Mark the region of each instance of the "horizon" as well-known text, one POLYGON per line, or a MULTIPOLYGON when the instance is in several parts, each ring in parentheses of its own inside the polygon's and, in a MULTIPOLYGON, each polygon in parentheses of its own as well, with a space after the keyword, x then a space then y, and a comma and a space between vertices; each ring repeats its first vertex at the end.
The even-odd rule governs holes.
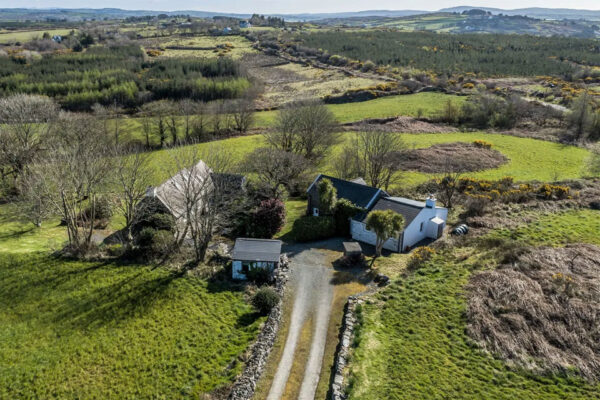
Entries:
POLYGON ((18 7, 14 7, 14 0, 0 0, 0 8, 9 9, 89 9, 93 10, 110 9, 118 9, 128 11, 181 12, 190 11, 216 13, 243 14, 309 14, 346 13, 375 11, 421 11, 432 12, 447 8, 463 7, 482 8, 495 8, 503 10, 513 10, 533 8, 548 9, 561 9, 595 11, 600 11, 600 3, 594 0, 577 0, 565 6, 562 0, 539 1, 535 0, 524 1, 514 0, 503 1, 499 0, 490 0, 482 4, 473 5, 442 0, 436 0, 429 2, 429 6, 417 8, 411 7, 398 7, 397 2, 389 0, 378 0, 374 6, 364 9, 360 0, 348 0, 337 6, 340 1, 336 0, 324 2, 316 0, 308 0, 304 2, 302 8, 296 7, 296 2, 290 1, 273 4, 271 0, 260 0, 251 2, 251 5, 246 5, 247 1, 235 0, 224 0, 218 3, 220 7, 213 8, 214 2, 199 2, 187 0, 130 0, 124 5, 123 1, 105 0, 102 7, 97 7, 97 1, 85 0, 24 0, 18 7))

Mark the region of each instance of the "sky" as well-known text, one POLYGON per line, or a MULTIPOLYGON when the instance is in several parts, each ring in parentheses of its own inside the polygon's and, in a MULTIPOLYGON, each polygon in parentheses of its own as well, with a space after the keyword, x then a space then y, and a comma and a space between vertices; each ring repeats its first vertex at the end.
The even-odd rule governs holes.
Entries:
POLYGON ((0 0, 0 8, 119 8, 133 10, 159 10, 163 11, 192 10, 237 13, 312 13, 335 12, 370 10, 436 10, 443 8, 463 5, 493 7, 507 9, 531 7, 558 8, 571 8, 595 10, 600 10, 600 0, 482 0, 478 1, 442 0, 431 0, 424 2, 389 0, 234 0, 0 0))

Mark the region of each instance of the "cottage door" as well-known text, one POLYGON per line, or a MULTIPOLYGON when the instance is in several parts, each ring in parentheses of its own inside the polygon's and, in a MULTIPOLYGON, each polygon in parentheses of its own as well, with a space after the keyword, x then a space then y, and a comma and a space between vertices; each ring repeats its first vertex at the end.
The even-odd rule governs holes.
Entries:
POLYGON ((440 224, 439 226, 438 224, 437 238, 438 238, 442 237, 443 233, 444 224, 440 224))

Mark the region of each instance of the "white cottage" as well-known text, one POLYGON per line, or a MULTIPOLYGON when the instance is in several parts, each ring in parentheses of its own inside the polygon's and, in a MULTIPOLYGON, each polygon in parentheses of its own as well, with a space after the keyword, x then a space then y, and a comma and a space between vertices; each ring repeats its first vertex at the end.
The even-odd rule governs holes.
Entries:
POLYGON ((282 242, 279 240, 259 239, 237 238, 232 254, 232 275, 233 279, 243 280, 247 280, 247 274, 251 269, 258 268, 267 269, 271 272, 278 267, 280 261, 282 242))
MULTIPOLYGON (((446 208, 437 206, 435 198, 431 195, 425 202, 421 202, 409 199, 398 197, 386 197, 379 199, 375 205, 368 211, 381 210, 391 210, 404 216, 405 222, 405 228, 398 238, 391 238, 385 242, 383 247, 388 250, 395 252, 401 252, 409 250, 418 243, 426 239, 430 239, 434 240, 441 237, 445 228, 448 211, 446 208)), ((351 220, 351 235, 353 239, 373 245, 377 242, 375 233, 366 229, 366 218, 369 213, 362 213, 351 220)))

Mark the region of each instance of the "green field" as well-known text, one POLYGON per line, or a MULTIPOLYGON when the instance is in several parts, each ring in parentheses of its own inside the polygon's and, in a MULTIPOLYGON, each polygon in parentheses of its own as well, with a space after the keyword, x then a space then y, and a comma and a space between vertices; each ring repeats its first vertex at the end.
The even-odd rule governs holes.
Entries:
POLYGON ((45 32, 48 32, 51 36, 56 35, 68 35, 71 31, 71 29, 57 29, 53 30, 48 30, 23 31, 9 32, 4 32, 0 33, 0 43, 5 43, 24 42, 32 40, 37 38, 41 38, 45 32))
MULTIPOLYGON (((443 109, 447 101, 451 100, 455 105, 459 106, 466 101, 467 97, 430 92, 426 92, 409 95, 402 95, 382 97, 377 99, 361 102, 326 105, 333 113, 339 123, 343 123, 354 122, 366 119, 375 118, 385 118, 399 116, 410 116, 415 117, 420 114, 424 117, 432 117, 438 115, 443 109)), ((276 115, 276 111, 257 112, 257 126, 270 126, 274 120, 276 115)))
MULTIPOLYGON (((484 133, 440 133, 438 134, 401 134, 409 148, 417 148, 428 147, 438 143, 457 142, 471 142, 477 139, 481 139, 492 143, 494 148, 507 156, 510 161, 498 168, 474 173, 467 175, 484 179, 497 179, 507 176, 512 176, 518 181, 553 181, 559 179, 573 179, 585 176, 586 161, 590 152, 581 148, 533 139, 504 135, 484 133)), ((204 143, 197 146, 205 149, 209 149, 214 146, 221 146, 232 152, 233 157, 237 160, 241 160, 244 155, 266 144, 262 135, 251 135, 214 142, 204 143)), ((162 150, 152 153, 153 162, 157 172, 157 182, 166 179, 168 170, 164 168, 172 158, 169 154, 170 150, 162 150)), ((409 187, 430 179, 432 175, 415 172, 402 172, 400 186, 409 187)), ((342 149, 344 141, 350 141, 352 133, 348 132, 341 136, 341 143, 334 148, 331 155, 320 169, 321 172, 332 173, 336 154, 342 149)))
POLYGON ((71 261, 51 256, 50 252, 61 248, 66 240, 66 231, 56 218, 45 222, 40 230, 20 218, 13 204, 0 205, 0 338, 0 399, 32 398, 196 398, 230 384, 243 367, 239 357, 255 339, 262 321, 246 301, 243 289, 225 282, 204 280, 190 275, 175 274, 162 267, 126 264, 109 261, 89 262, 71 261))
POLYGON ((0 398, 196 398, 221 386, 228 385, 243 367, 237 358, 255 338, 261 321, 242 297, 244 293, 226 285, 174 274, 162 268, 153 269, 147 266, 121 265, 110 262, 71 262, 40 254, 13 256, 2 254, 0 260, 0 398))
MULTIPOLYGON (((466 301, 463 289, 472 273, 483 265, 494 265, 497 261, 481 254, 474 248, 458 248, 441 253, 416 272, 408 273, 375 296, 361 308, 361 321, 355 351, 350 364, 350 399, 481 399, 531 400, 596 399, 600 398, 600 385, 591 385, 575 377, 538 375, 508 366, 502 361, 478 349, 465 333, 465 321, 466 301)), ((561 245, 571 242, 584 242, 599 244, 600 211, 580 210, 545 216, 513 232, 500 231, 501 236, 534 245, 561 245)), ((398 258, 396 262, 401 263, 404 258, 398 258)))
POLYGON ((493 237, 498 237, 512 240, 520 242, 530 246, 541 246, 545 245, 554 246, 562 246, 567 244, 583 242, 600 245, 600 212, 593 210, 579 210, 560 213, 537 216, 533 221, 513 230, 501 229, 489 234, 493 237))
MULTIPOLYGON (((449 99, 457 105, 461 104, 468 98, 464 96, 449 95, 438 93, 419 93, 411 95, 390 96, 368 101, 342 104, 331 104, 327 106, 332 112, 339 123, 355 122, 370 118, 383 118, 399 116, 411 116, 415 117, 421 112, 424 117, 433 117, 440 113, 449 99)), ((122 132, 123 140, 144 142, 140 119, 130 118, 123 121, 122 132)), ((277 115, 277 111, 262 111, 255 114, 254 128, 264 129, 273 126, 277 115)), ((158 139, 152 136, 151 145, 158 145, 158 139)))

